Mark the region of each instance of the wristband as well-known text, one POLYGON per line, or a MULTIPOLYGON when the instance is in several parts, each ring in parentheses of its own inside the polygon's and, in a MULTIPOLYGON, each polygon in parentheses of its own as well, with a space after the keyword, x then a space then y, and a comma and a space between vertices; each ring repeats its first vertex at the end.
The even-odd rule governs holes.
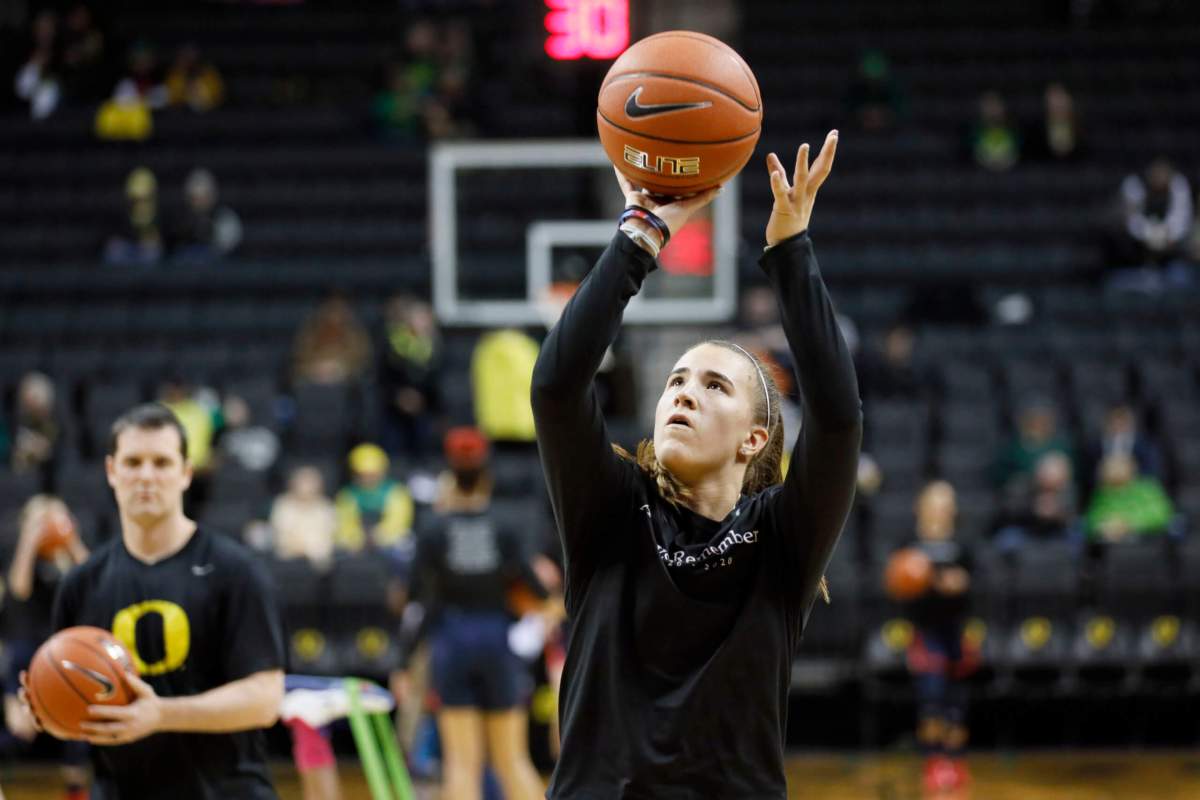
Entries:
POLYGON ((662 240, 662 248, 667 245, 671 237, 670 229, 662 219, 652 212, 639 206, 630 206, 625 209, 619 220, 619 225, 631 218, 635 218, 643 221, 649 224, 656 229, 662 240))
POLYGON ((623 233, 636 243, 642 243, 653 257, 657 258, 660 248, 646 232, 632 225, 624 224, 619 227, 619 231, 623 233))

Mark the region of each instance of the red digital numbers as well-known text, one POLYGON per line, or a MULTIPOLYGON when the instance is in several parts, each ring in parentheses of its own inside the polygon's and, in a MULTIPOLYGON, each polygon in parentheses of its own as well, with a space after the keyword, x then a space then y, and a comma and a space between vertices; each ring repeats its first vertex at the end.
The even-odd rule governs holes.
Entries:
POLYGON ((629 0, 545 0, 549 10, 544 20, 548 36, 545 43, 545 52, 554 60, 575 60, 586 57, 599 60, 615 58, 627 48, 629 41, 629 0))

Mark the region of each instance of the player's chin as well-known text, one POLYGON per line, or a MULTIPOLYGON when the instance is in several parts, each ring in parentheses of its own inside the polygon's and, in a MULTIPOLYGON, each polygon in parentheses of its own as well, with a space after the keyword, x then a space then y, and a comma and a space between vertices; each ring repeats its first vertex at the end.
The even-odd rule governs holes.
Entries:
POLYGON ((682 439, 681 433, 667 429, 656 439, 655 453, 659 463, 669 471, 678 476, 689 474, 696 458, 693 446, 682 439))

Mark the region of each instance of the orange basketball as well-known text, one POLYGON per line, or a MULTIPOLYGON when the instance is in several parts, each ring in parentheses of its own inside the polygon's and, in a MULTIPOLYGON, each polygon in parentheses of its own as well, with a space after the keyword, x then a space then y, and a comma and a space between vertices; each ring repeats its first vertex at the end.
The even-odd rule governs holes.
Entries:
POLYGON ((52 559, 56 557, 59 551, 65 549, 76 535, 76 531, 74 522, 70 515, 60 510, 51 510, 44 514, 37 552, 39 557, 45 559, 52 559))
POLYGON ((904 548, 892 554, 887 564, 885 572, 885 588, 889 596, 898 601, 906 601, 914 599, 925 593, 930 587, 933 577, 933 565, 928 556, 916 548, 904 548))
POLYGON ((88 719, 88 705, 126 705, 135 698, 125 679, 125 673, 134 671, 132 660, 125 648, 107 631, 96 627, 78 626, 60 631, 44 643, 35 654, 28 669, 27 688, 29 702, 46 731, 59 738, 75 737, 81 734, 80 723, 88 719))
POLYGON ((609 158, 634 185, 653 193, 671 196, 689 195, 725 183, 744 168, 759 138, 763 111, 758 85, 748 65, 734 50, 714 37, 687 31, 672 31, 653 35, 634 44, 613 63, 600 88, 597 112, 599 137, 609 158))

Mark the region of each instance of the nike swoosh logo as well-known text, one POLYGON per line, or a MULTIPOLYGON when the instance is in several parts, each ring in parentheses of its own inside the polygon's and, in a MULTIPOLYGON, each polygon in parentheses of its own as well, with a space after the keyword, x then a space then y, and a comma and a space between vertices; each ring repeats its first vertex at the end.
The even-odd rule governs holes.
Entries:
POLYGON ((192 565, 191 570, 193 575, 203 577, 208 575, 214 571, 215 567, 212 563, 205 565, 192 565))
POLYGON ((674 103, 645 105, 640 103, 638 99, 645 87, 639 85, 629 96, 625 104, 625 114, 631 118, 642 118, 671 112, 694 109, 706 108, 712 105, 711 101, 705 101, 689 103, 674 103))
POLYGON ((94 694, 94 699, 98 702, 103 702, 112 699, 115 695, 116 685, 101 673, 86 667, 81 666, 70 660, 62 659, 63 669, 77 672, 91 679, 101 686, 102 691, 94 694))

